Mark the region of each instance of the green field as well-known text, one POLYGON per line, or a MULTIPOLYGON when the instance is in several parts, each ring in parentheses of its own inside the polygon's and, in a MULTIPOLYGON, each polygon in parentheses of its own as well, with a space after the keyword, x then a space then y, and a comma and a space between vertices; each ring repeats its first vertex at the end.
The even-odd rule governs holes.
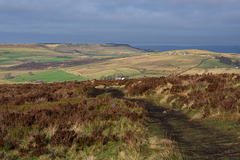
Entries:
POLYGON ((82 81, 87 80, 86 78, 79 76, 74 75, 63 71, 61 70, 52 70, 50 71, 49 71, 37 74, 25 76, 12 79, 11 80, 11 81, 16 82, 35 82, 39 81, 50 82, 60 82, 69 81, 73 81, 77 80, 78 81, 82 81))
POLYGON ((1 58, 11 59, 24 57, 28 57, 30 55, 25 54, 13 53, 2 53, 1 56, 1 58))
POLYGON ((0 66, 11 65, 16 65, 21 64, 24 62, 44 62, 44 60, 52 62, 54 61, 58 61, 62 60, 63 61, 67 59, 65 58, 64 60, 63 58, 61 59, 57 57, 59 56, 57 52, 55 52, 48 50, 41 49, 25 48, 0 48, 0 66))
POLYGON ((232 66, 222 63, 221 63, 219 59, 207 59, 209 60, 204 60, 202 64, 197 67, 200 68, 228 68, 232 66))
POLYGON ((122 57, 131 56, 140 54, 141 50, 136 49, 130 46, 121 46, 113 47, 115 46, 89 44, 89 45, 82 44, 78 44, 74 45, 68 44, 45 45, 41 44, 0 44, 0 67, 6 67, 13 66, 21 64, 34 62, 36 63, 53 62, 76 61, 76 60, 91 59, 115 58, 122 57), (58 49, 54 48, 58 46, 58 49), (58 50, 60 46, 61 50, 58 50), (73 46, 78 46, 77 48, 73 46))
POLYGON ((105 45, 95 44, 5 44, 0 44, 0 79, 3 82, 7 82, 12 78, 12 82, 33 82, 42 81, 47 82, 71 80, 84 80, 80 77, 85 77, 85 79, 104 79, 107 77, 117 77, 118 76, 128 78, 155 77, 182 74, 193 74, 216 73, 240 73, 240 69, 236 67, 222 63, 215 57, 224 57, 229 58, 234 62, 240 59, 240 54, 234 54, 220 53, 194 49, 190 50, 180 50, 161 52, 145 52, 127 45, 103 44, 105 45), (43 68, 39 67, 34 69, 30 67, 22 69, 22 68, 12 70, 10 67, 31 63, 47 63, 43 68), (71 62, 74 61, 79 61, 86 60, 94 59, 98 60, 90 63, 82 63, 82 64, 71 62), (49 69, 52 70, 57 69, 56 74, 48 73, 49 69), (12 77, 6 79, 6 74, 8 74, 10 73, 12 77), (64 74, 62 73, 71 74, 58 77, 58 74, 64 74), (73 63, 69 67, 64 63, 73 63), (28 75, 29 72, 33 73, 35 75, 28 75), (40 70, 47 73, 39 73, 40 70))
POLYGON ((52 55, 56 54, 54 55, 58 54, 58 52, 52 51, 52 50, 35 48, 17 47, 7 47, 3 48, 5 47, 0 47, 0 53, 10 54, 13 53, 22 54, 37 55, 52 55))

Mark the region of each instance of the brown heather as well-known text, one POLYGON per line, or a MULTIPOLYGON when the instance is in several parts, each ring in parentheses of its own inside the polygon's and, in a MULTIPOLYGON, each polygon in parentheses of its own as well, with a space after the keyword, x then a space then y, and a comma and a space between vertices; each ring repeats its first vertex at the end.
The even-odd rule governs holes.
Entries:
POLYGON ((236 74, 216 74, 218 75, 210 74, 203 75, 188 75, 174 76, 155 78, 148 78, 132 80, 128 80, 119 83, 124 84, 130 96, 151 96, 155 98, 162 99, 166 96, 168 96, 167 101, 162 105, 169 105, 171 104, 173 108, 178 109, 183 109, 183 106, 187 106, 188 110, 196 110, 203 111, 203 116, 205 117, 210 115, 210 111, 215 109, 219 111, 224 112, 239 113, 240 99, 240 75, 236 74), (159 93, 159 89, 161 92, 159 93))
MULTIPOLYGON (((142 102, 133 102, 123 98, 121 94, 99 89, 95 86, 102 85, 108 86, 121 82, 119 81, 87 81, 85 82, 71 82, 44 84, 1 85, 0 92, 0 147, 1 151, 0 156, 6 159, 14 159, 36 157, 43 159, 86 159, 90 157, 94 157, 98 159, 107 159, 111 158, 115 159, 119 156, 129 157, 134 156, 145 158, 151 155, 159 155, 158 151, 150 148, 148 140, 150 135, 146 127, 147 121, 146 117, 147 113, 142 102)), ((166 151, 165 156, 171 154, 166 151)))

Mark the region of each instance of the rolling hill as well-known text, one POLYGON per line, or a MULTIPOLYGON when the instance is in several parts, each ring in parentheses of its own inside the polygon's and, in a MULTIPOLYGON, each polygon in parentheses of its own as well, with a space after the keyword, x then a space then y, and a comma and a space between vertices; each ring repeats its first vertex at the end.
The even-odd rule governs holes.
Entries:
MULTIPOLYGON (((220 53, 203 50, 192 49, 188 50, 182 50, 159 52, 146 52, 124 44, 0 44, 0 83, 13 82, 21 83, 20 78, 25 82, 26 76, 34 76, 29 74, 30 71, 35 77, 43 76, 45 71, 47 76, 49 70, 60 70, 66 74, 71 74, 71 76, 75 76, 82 77, 82 79, 105 79, 128 78, 155 77, 173 75, 195 74, 218 73, 240 73, 239 66, 236 65, 240 58, 240 54, 220 53), (231 61, 231 64, 226 64, 223 59, 231 61)), ((65 79, 60 78, 55 81, 62 81, 65 79)), ((61 77, 60 75, 55 77, 61 77)), ((67 77, 65 80, 69 80, 67 77)))

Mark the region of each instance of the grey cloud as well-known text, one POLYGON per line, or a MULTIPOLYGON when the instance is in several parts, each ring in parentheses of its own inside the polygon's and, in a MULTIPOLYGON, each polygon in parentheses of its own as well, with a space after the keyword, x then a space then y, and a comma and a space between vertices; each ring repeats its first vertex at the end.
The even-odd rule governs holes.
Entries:
MULTIPOLYGON (((26 34, 25 41, 33 42, 40 41, 59 41, 80 42, 88 41, 88 43, 101 42, 111 42, 142 43, 153 43, 151 44, 162 43, 175 44, 182 43, 195 45, 199 43, 215 44, 216 42, 220 44, 236 44, 240 42, 239 34, 240 20, 239 22, 240 9, 240 2, 237 0, 203 0, 199 1, 189 0, 118 0, 111 1, 107 0, 17 0, 0 0, 0 36, 8 36, 8 41, 18 39, 21 43, 21 36, 26 34), (222 37, 228 38, 225 41, 222 37)), ((4 37, 0 42, 4 44, 4 37)))

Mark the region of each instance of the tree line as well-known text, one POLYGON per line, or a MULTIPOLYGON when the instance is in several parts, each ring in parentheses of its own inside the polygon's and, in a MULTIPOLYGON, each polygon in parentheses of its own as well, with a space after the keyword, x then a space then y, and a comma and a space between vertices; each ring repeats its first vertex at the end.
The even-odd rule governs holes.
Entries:
POLYGON ((231 65, 235 66, 240 67, 240 61, 238 60, 237 59, 234 63, 232 60, 233 59, 229 59, 231 58, 220 56, 222 57, 216 57, 216 59, 219 59, 221 63, 228 64, 226 65, 231 65))

